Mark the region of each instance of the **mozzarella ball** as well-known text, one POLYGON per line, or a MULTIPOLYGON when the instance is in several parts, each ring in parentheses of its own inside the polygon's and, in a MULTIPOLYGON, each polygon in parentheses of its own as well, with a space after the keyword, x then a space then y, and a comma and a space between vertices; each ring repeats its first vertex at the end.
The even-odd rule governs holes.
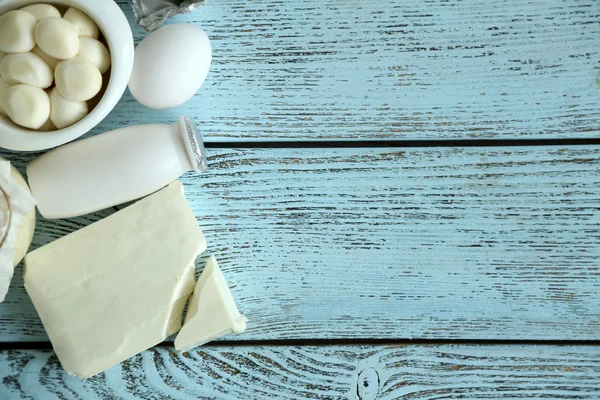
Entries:
POLYGON ((50 101, 48 96, 44 90, 33 86, 20 84, 11 87, 4 91, 0 96, 0 107, 2 107, 12 121, 21 126, 32 129, 39 129, 49 119, 50 113, 50 101))
POLYGON ((60 18, 50 17, 41 20, 35 28, 35 40, 40 49, 50 56, 57 59, 62 60, 69 59, 77 55, 79 48, 79 43, 77 29, 70 22, 60 18))
POLYGON ((6 55, 0 64, 0 76, 7 82, 11 84, 26 84, 44 89, 50 87, 53 81, 53 74, 51 68, 38 56, 30 52, 28 53, 18 53, 6 55))
POLYGON ((72 125, 84 118, 88 113, 88 106, 86 102, 82 101, 72 101, 63 97, 55 87, 50 94, 51 109, 50 118, 52 122, 58 129, 62 129, 72 125))
POLYGON ((0 51, 7 53, 13 53, 28 52, 32 50, 35 45, 34 31, 37 22, 33 16, 27 12, 19 10, 15 10, 0 16, 0 51))
POLYGON ((38 130, 38 131, 45 132, 49 132, 57 130, 56 126, 54 126, 54 125, 50 119, 48 119, 38 130))
POLYGON ((79 36, 84 37, 90 37, 96 39, 99 37, 99 29, 95 22, 88 16, 82 12, 75 8, 69 8, 65 14, 63 18, 68 21, 72 23, 76 28, 79 36))
POLYGON ((61 61, 50 56, 44 52, 37 46, 31 51, 33 53, 42 59, 50 68, 53 72, 58 63, 61 61))
POLYGON ((26 6, 20 9, 31 14, 32 14, 36 21, 40 21, 42 19, 50 17, 56 17, 61 18, 61 14, 55 7, 48 4, 35 4, 33 5, 26 6))
POLYGON ((55 73, 55 79, 56 87, 62 96, 69 100, 76 101, 86 101, 94 97, 100 91, 102 84, 102 77, 99 70, 92 62, 81 56, 77 56, 69 60, 63 61, 56 66, 55 73))
MULTIPOLYGON (((11 87, 12 86, 5 81, 5 80, 0 77, 0 95, 7 89, 11 87)), ((0 106, 0 114, 5 116, 7 115, 4 111, 1 105, 0 106)))
POLYGON ((79 55, 85 57, 95 65, 99 70, 102 75, 109 69, 111 61, 110 53, 104 45, 99 41, 95 39, 87 37, 79 37, 79 55))

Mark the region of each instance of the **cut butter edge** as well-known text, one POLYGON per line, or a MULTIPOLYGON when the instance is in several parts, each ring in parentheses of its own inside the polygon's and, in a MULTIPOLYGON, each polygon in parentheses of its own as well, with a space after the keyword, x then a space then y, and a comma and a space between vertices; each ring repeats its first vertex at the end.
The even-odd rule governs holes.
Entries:
POLYGON ((238 310, 230 290, 214 256, 210 256, 205 267, 196 284, 193 294, 190 298, 185 321, 175 340, 175 350, 185 352, 228 334, 239 334, 244 332, 246 328, 246 319, 238 310))

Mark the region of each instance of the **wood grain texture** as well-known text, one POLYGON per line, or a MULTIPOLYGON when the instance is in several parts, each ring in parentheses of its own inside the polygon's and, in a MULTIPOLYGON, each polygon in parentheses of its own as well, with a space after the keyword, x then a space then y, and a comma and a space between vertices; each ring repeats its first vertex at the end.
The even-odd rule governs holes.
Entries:
POLYGON ((179 399, 184 400, 209 399, 358 399, 362 400, 413 399, 543 399, 597 399, 600 386, 600 349, 596 347, 500 346, 446 346, 328 347, 207 347, 189 354, 179 355, 169 348, 156 348, 145 352, 89 380, 82 380, 66 375, 52 351, 22 350, 0 352, 0 396, 3 400, 22 399, 179 399))
MULTIPOLYGON (((208 141, 376 139, 596 138, 600 129, 600 86, 597 81, 600 65, 598 42, 600 35, 600 2, 593 0, 551 0, 545 1, 497 0, 440 0, 424 1, 402 0, 299 0, 293 1, 213 0, 207 2, 194 13, 173 18, 170 22, 194 23, 205 29, 211 38, 214 50, 213 66, 204 87, 191 101, 176 109, 152 112, 139 104, 127 93, 114 111, 94 132, 99 132, 127 124, 175 121, 180 115, 189 114, 200 124, 208 141)), ((129 0, 118 0, 133 23, 129 0)), ((147 35, 137 27, 134 31, 136 42, 147 35)))
MULTIPOLYGON (((210 252, 216 255, 242 312, 249 318, 248 331, 238 339, 368 338, 600 340, 600 205, 600 146, 562 148, 374 149, 282 149, 210 150, 208 172, 183 176, 187 197, 207 238, 210 252)), ((45 341, 46 335, 22 285, 20 268, 5 302, 0 305, 0 341, 45 341)), ((114 211, 107 211, 82 218, 48 221, 40 218, 34 240, 34 247, 48 243, 114 211)))

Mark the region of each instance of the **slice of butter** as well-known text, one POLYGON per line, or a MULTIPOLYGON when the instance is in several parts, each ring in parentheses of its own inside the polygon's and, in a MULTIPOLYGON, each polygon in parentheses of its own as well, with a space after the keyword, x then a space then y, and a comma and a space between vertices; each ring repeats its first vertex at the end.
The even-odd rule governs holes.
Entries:
POLYGON ((175 340, 175 349, 181 351, 186 351, 231 333, 238 334, 244 332, 246 328, 246 319, 238 310, 230 290, 214 256, 210 256, 198 281, 188 304, 188 309, 184 324, 175 340))
POLYGON ((184 197, 182 183, 175 182, 164 189, 106 218, 29 253, 25 258, 24 282, 25 286, 42 321, 61 364, 68 373, 82 377, 90 377, 134 355, 159 343, 180 329, 184 306, 194 286, 194 267, 196 257, 206 249, 206 242, 193 213, 184 197))

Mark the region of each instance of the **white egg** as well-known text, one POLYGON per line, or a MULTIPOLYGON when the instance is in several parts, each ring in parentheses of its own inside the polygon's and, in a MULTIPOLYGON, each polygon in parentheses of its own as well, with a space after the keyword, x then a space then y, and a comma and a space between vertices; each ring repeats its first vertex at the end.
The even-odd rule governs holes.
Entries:
POLYGON ((83 56, 97 66, 101 74, 103 74, 108 71, 111 63, 111 59, 110 54, 106 47, 98 40, 88 37, 79 37, 79 51, 78 55, 83 56))
POLYGON ((4 57, 0 64, 0 76, 7 82, 11 84, 26 84, 44 89, 50 87, 53 81, 53 73, 50 67, 38 56, 31 52, 26 53, 20 53, 10 54, 4 57))
POLYGON ((14 10, 0 16, 0 51, 7 53, 11 53, 30 52, 35 46, 34 31, 37 22, 31 14, 24 11, 14 10))
POLYGON ((50 17, 56 17, 61 18, 61 14, 55 7, 48 4, 36 4, 32 5, 26 6, 20 9, 33 15, 37 22, 42 19, 50 17))
POLYGON ((77 30, 74 25, 64 19, 53 17, 41 19, 35 28, 35 41, 42 51, 54 58, 61 60, 70 59, 77 55, 79 48, 79 39, 77 30))
POLYGON ((0 96, 0 107, 2 107, 11 120, 17 124, 27 128, 38 129, 44 125, 49 118, 50 114, 50 101, 46 92, 42 89, 32 86, 20 84, 11 87, 4 91, 0 96))
POLYGON ((69 100, 76 101, 86 101, 93 98, 101 90, 102 84, 102 77, 99 70, 92 62, 81 56, 78 56, 71 59, 60 62, 56 67, 55 72, 55 81, 56 87, 62 96, 69 100))
POLYGON ((88 104, 84 101, 81 102, 68 100, 61 95, 55 87, 50 93, 51 110, 50 115, 50 120, 58 129, 62 129, 72 125, 84 118, 88 113, 88 104))
POLYGON ((140 43, 135 52, 134 66, 129 84, 129 88, 134 97, 141 103, 148 107, 158 109, 170 108, 183 104, 193 96, 200 88, 204 82, 210 68, 212 57, 212 52, 209 38, 202 29, 188 24, 172 24, 164 27, 152 33, 140 43))
POLYGON ((69 8, 65 14, 63 18, 68 21, 72 23, 76 28, 78 32, 79 36, 86 37, 90 37, 96 39, 99 37, 99 29, 95 22, 87 15, 77 9, 73 8, 69 8))

